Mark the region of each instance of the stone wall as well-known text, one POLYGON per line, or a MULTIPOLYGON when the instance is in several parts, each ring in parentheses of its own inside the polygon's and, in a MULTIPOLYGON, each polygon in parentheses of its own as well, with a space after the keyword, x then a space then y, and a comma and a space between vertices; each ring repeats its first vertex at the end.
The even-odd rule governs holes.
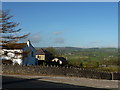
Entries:
POLYGON ((14 65, 16 66, 10 65, 4 65, 2 66, 3 74, 24 74, 39 75, 54 75, 63 76, 67 76, 82 77, 89 78, 100 79, 115 80, 120 80, 120 72, 104 72, 93 70, 81 68, 69 67, 63 67, 47 66, 24 66, 14 65))

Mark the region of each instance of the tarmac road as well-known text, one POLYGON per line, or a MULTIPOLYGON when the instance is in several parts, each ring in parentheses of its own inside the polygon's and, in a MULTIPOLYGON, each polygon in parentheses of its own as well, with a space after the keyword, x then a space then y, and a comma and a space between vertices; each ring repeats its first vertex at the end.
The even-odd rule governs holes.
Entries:
POLYGON ((19 88, 23 89, 21 88, 35 88, 33 89, 38 88, 36 89, 43 88, 80 88, 80 90, 119 90, 118 87, 118 82, 116 81, 105 80, 89 79, 84 78, 70 77, 63 77, 47 76, 34 76, 18 75, 3 75, 2 78, 2 88, 5 89, 9 90, 10 88, 14 89, 19 88))

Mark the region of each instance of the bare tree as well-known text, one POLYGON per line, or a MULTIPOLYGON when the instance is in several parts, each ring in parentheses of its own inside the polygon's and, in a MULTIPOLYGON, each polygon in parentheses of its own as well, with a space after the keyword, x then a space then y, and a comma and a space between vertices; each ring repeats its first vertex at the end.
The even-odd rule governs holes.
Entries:
POLYGON ((10 15, 9 14, 9 10, 4 10, 6 11, 0 10, 0 34, 1 32, 0 41, 0 45, 6 44, 9 43, 14 43, 20 40, 21 39, 26 38, 29 34, 30 33, 22 35, 18 35, 18 32, 22 31, 20 30, 22 29, 17 29, 17 27, 19 24, 20 23, 16 23, 9 20, 14 16, 10 15))

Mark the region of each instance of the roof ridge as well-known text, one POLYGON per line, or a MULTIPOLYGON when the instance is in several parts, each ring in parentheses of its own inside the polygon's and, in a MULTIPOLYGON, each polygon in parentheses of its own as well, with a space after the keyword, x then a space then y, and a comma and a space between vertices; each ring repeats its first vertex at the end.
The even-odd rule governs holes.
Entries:
POLYGON ((27 47, 27 43, 10 43, 2 45, 4 47, 2 48, 11 49, 19 49, 17 48, 21 49, 25 47, 26 45, 27 47))
POLYGON ((41 48, 41 50, 45 55, 45 52, 43 50, 45 49, 41 48))
POLYGON ((5 45, 16 44, 28 44, 26 43, 9 43, 5 44, 2 45, 5 45))

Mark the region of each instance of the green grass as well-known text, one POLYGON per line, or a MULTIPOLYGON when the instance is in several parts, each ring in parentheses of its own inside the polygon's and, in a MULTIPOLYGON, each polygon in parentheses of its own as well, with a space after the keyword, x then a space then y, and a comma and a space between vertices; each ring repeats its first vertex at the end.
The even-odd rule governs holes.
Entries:
POLYGON ((112 66, 114 67, 100 67, 96 69, 102 71, 103 71, 116 72, 120 72, 120 67, 116 66, 112 66))
POLYGON ((82 50, 84 49, 80 50, 82 51, 79 50, 75 52, 71 52, 71 55, 67 54, 61 55, 66 58, 67 56, 67 61, 68 59, 70 65, 77 66, 81 66, 81 65, 85 68, 93 68, 105 71, 120 71, 120 68, 116 65, 118 64, 117 62, 118 58, 117 60, 119 53, 118 54, 117 49, 106 48, 102 48, 102 49, 95 50, 87 49, 82 50), (99 65, 107 65, 108 67, 103 67, 99 67, 99 65), (113 65, 114 65, 114 67, 110 67, 108 66, 113 65), (111 58, 109 58, 109 56, 114 56, 111 58), (82 57, 89 57, 87 58, 80 58, 82 57), (105 58, 107 59, 104 59, 105 58))
MULTIPOLYGON (((70 65, 76 66, 80 67, 79 66, 81 67, 82 64, 82 67, 87 68, 92 68, 97 69, 101 71, 109 71, 113 72, 111 71, 116 72, 114 71, 118 72, 119 71, 120 73, 120 68, 118 67, 116 66, 118 65, 115 66, 114 62, 113 64, 112 64, 113 60, 111 63, 109 62, 108 64, 108 61, 104 61, 104 57, 108 58, 109 55, 110 57, 110 55, 103 53, 97 56, 86 56, 89 58, 79 58, 81 57, 85 57, 77 54, 78 55, 64 55, 65 58, 66 56, 68 60, 70 65), (98 66, 102 64, 105 65, 105 64, 108 65, 114 65, 115 67, 100 67, 98 66)), ((116 57, 113 53, 114 58, 112 59, 115 60, 117 60, 117 55, 116 57)))

